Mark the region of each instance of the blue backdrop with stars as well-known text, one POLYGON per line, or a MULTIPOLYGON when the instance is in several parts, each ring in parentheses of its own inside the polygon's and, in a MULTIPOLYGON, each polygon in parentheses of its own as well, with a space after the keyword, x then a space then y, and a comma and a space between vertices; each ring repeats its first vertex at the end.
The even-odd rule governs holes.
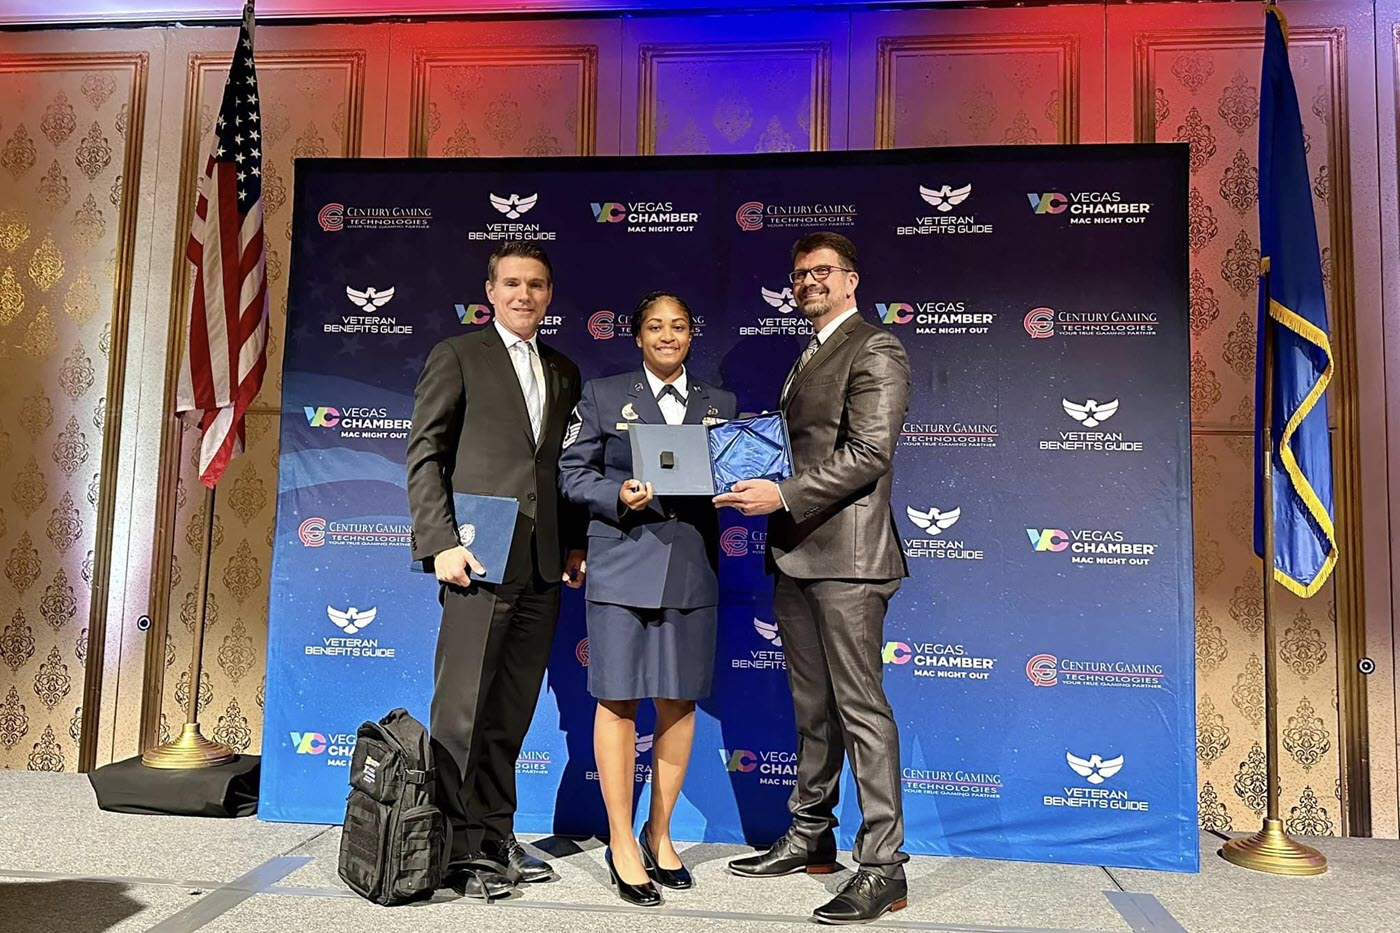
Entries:
MULTIPOLYGON (((627 317, 640 296, 658 287, 681 293, 700 317, 689 369, 738 393, 741 410, 769 410, 811 330, 791 304, 789 246, 817 228, 847 233, 860 249, 860 312, 904 341, 915 382, 895 464, 894 514, 911 573, 890 607, 883 648, 885 683, 899 723, 909 851, 1193 871, 1197 866, 1189 417, 1187 163, 1184 145, 948 149, 693 158, 301 160, 297 163, 260 813, 263 819, 340 822, 355 727, 401 704, 426 721, 438 611, 434 581, 409 572, 403 458, 414 383, 434 342, 491 322, 483 288, 485 257, 503 237, 541 239, 555 263, 556 293, 540 338, 574 358, 587 378, 639 367, 627 317)), ((677 839, 766 844, 785 828, 797 739, 764 566, 764 521, 723 512, 721 631, 713 696, 702 702, 689 777, 674 820, 677 839)), ((607 828, 593 770, 585 630, 578 594, 568 591, 540 706, 517 767, 520 833, 594 834, 607 828)), ((651 726, 639 723, 637 793, 648 792, 651 726)), ((845 847, 860 821, 848 774, 839 813, 845 847)))

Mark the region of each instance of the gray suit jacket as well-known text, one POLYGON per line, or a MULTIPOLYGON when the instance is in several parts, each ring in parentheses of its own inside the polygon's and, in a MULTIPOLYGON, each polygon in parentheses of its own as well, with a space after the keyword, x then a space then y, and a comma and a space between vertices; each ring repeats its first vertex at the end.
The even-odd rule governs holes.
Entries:
POLYGON ((788 509, 770 515, 767 559, 768 567, 798 579, 888 580, 907 576, 907 567, 890 504, 893 458, 907 408, 911 379, 908 357, 900 341, 890 333, 868 323, 857 312, 841 324, 794 379, 782 403, 792 443, 795 475, 779 485, 788 509))

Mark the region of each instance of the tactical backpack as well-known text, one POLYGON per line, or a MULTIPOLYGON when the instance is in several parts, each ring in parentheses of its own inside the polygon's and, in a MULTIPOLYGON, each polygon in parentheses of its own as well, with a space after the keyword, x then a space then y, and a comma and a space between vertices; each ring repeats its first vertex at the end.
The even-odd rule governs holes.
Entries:
POLYGON ((450 848, 450 824, 434 803, 435 788, 433 758, 426 728, 403 708, 397 708, 377 723, 366 721, 359 727, 350 773, 350 786, 339 855, 339 875, 353 891, 380 905, 397 905, 434 891, 442 883, 450 848))

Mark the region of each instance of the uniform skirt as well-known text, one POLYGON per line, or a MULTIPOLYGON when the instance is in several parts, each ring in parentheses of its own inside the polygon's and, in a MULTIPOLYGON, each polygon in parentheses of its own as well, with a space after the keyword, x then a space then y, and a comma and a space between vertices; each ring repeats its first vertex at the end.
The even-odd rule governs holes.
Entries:
POLYGON ((653 698, 700 700, 708 696, 712 685, 717 631, 717 606, 688 609, 649 609, 588 601, 585 608, 588 637, 588 688, 596 699, 615 700, 653 698))

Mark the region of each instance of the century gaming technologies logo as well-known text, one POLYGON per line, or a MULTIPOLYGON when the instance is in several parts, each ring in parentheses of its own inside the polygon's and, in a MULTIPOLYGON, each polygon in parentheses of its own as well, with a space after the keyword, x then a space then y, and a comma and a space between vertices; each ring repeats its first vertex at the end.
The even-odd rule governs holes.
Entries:
POLYGON ((1032 548, 1037 554, 1054 555, 1069 554, 1072 564, 1081 565, 1148 566, 1155 555, 1157 544, 1129 540, 1125 531, 1114 529, 1087 529, 1027 528, 1026 532, 1032 548))
POLYGON ((922 236, 931 235, 950 236, 990 234, 994 232, 993 224, 980 222, 974 213, 965 206, 973 198, 973 185, 967 184, 956 187, 946 183, 937 187, 918 185, 918 197, 934 210, 923 216, 916 216, 911 224, 894 226, 895 234, 901 236, 922 236))
POLYGON ((1129 791, 1121 786, 1127 757, 1122 754, 1106 757, 1101 753, 1093 753, 1086 757, 1067 750, 1064 761, 1070 772, 1083 780, 1083 784, 1076 783, 1061 786, 1062 793, 1043 794, 1043 806, 1083 810, 1111 810, 1144 813, 1149 812, 1151 803, 1142 799, 1133 799, 1129 791))
POLYGON ((546 775, 549 773, 552 762, 551 755, 548 750, 522 750, 516 759, 516 774, 546 775))
POLYGON ((1032 339, 1046 339, 1058 336, 1073 337, 1109 337, 1154 336, 1161 319, 1156 312, 1118 311, 1096 312, 1074 312, 1060 311, 1047 307, 1037 307, 1028 312, 1023 319, 1023 327, 1032 339))
POLYGON ((854 204, 842 203, 774 204, 755 200, 745 202, 738 207, 734 218, 742 231, 751 232, 763 229, 793 229, 810 227, 831 228, 854 226, 857 212, 854 204))
POLYGON ((882 653, 883 664, 900 667, 907 665, 915 677, 961 680, 988 680, 996 665, 996 658, 970 654, 965 644, 936 642, 930 643, 891 641, 884 643, 882 653))
POLYGON ((915 334, 952 336, 965 335, 987 335, 996 318, 994 313, 968 310, 968 302, 960 300, 936 300, 932 301, 876 303, 874 308, 882 323, 891 326, 914 325, 915 334))
POLYGON ((999 437, 999 428, 996 422, 928 422, 906 421, 901 428, 899 445, 905 447, 934 448, 996 448, 999 437))
MULTIPOLYGON (((1136 440, 1129 440, 1122 431, 1059 430, 1054 438, 1041 438, 1038 448, 1043 451, 1069 452, 1140 453, 1144 451, 1144 442, 1136 440)), ((1089 429, 1101 427, 1120 413, 1120 400, 1116 397, 1103 400, 1091 397, 1079 399, 1063 397, 1059 406, 1066 419, 1062 424, 1072 421, 1089 429)), ((1120 421, 1114 423, 1115 427, 1124 424, 1120 421)))
POLYGON ((330 521, 320 516, 311 516, 302 521, 298 528, 298 538, 305 547, 316 548, 327 546, 406 546, 410 544, 412 533, 411 523, 330 521))
POLYGON ((905 794, 968 798, 998 799, 1003 786, 1000 773, 968 770, 963 769, 951 770, 905 767, 900 771, 905 794))
POLYGON ((722 748, 717 751, 727 771, 732 774, 757 775, 759 785, 791 787, 796 785, 797 757, 795 752, 787 750, 752 750, 739 748, 731 749, 722 748))
POLYGON ((340 438, 389 439, 406 438, 411 427, 411 419, 390 418, 388 408, 351 406, 346 407, 326 406, 302 406, 309 428, 334 430, 340 438))
POLYGON ((621 224, 628 233, 688 233, 694 231, 700 219, 700 212, 676 211, 673 201, 656 201, 622 202, 590 202, 595 222, 602 224, 621 224))
POLYGON ((1032 211, 1038 216, 1065 218, 1068 225, 1131 224, 1145 224, 1153 206, 1150 202, 1130 202, 1118 191, 1089 191, 1069 193, 1047 192, 1026 193, 1032 211))
POLYGON ((1026 674, 1033 686, 1046 688, 1058 686, 1151 689, 1163 689, 1166 672, 1161 664, 1112 660, 1060 658, 1054 654, 1042 653, 1030 658, 1026 665, 1026 674))
POLYGON ((731 526, 720 535, 720 547, 725 556, 732 558, 744 557, 751 554, 761 555, 766 552, 767 531, 751 530, 743 526, 731 526))
POLYGON ((337 233, 349 230, 417 229, 424 230, 431 228, 432 212, 430 208, 395 206, 367 206, 349 205, 339 202, 331 202, 324 205, 317 214, 318 224, 325 233, 337 233))

